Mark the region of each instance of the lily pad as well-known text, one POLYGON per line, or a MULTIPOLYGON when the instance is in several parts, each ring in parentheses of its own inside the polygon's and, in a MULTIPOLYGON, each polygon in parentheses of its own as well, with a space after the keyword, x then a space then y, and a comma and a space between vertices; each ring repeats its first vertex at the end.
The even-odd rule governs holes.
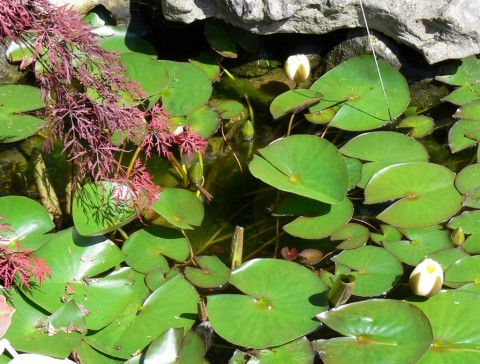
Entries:
POLYGON ((439 263, 442 267, 443 271, 445 271, 456 261, 465 257, 469 257, 469 254, 460 249, 456 248, 446 248, 448 249, 443 249, 428 255, 428 258, 432 259, 439 263))
POLYGON ((456 105, 464 105, 469 103, 480 98, 480 83, 475 83, 467 82, 467 83, 456 89, 450 93, 450 94, 443 98, 443 101, 447 101, 452 103, 456 105))
POLYGON ((297 113, 315 104, 321 99, 323 95, 319 92, 307 89, 295 89, 283 93, 278 96, 274 99, 270 105, 270 112, 275 120, 276 119, 286 114, 297 113))
POLYGON ((386 362, 385 360, 392 363, 414 363, 429 347, 432 341, 432 331, 429 321, 423 312, 413 305, 402 301, 373 299, 349 304, 322 313, 317 316, 327 326, 345 336, 326 340, 319 340, 313 341, 313 347, 319 354, 324 363, 328 364, 332 363, 339 364, 356 363, 361 364, 386 362))
POLYGON ((186 117, 185 122, 189 127, 189 130, 195 131, 199 135, 204 138, 207 138, 213 135, 217 130, 219 126, 220 122, 219 116, 216 112, 206 105, 204 105, 199 108, 193 111, 186 117))
POLYGON ((477 144, 477 140, 467 137, 467 134, 473 130, 480 127, 480 123, 478 121, 468 120, 463 120, 463 119, 456 122, 450 129, 448 135, 448 141, 450 149, 452 153, 456 153, 463 150, 473 146, 477 144))
POLYGON ((214 50, 220 55, 227 58, 238 58, 237 49, 235 40, 232 35, 230 31, 230 26, 226 23, 220 20, 215 19, 213 20, 209 19, 205 24, 205 28, 204 30, 207 41, 213 50, 214 50))
POLYGON ((117 52, 122 55, 123 54, 134 52, 141 54, 145 54, 150 56, 150 58, 156 58, 157 56, 156 48, 152 44, 133 32, 124 29, 120 27, 106 25, 102 27, 96 27, 93 31, 99 37, 99 45, 105 49, 117 52))
POLYGON ((73 200, 72 214, 75 227, 81 235, 88 236, 93 236, 105 234, 125 225, 135 219, 137 215, 134 208, 131 203, 129 195, 134 193, 127 187, 111 182, 103 182, 99 184, 88 183, 76 190, 73 200))
POLYGON ((45 103, 41 98, 41 94, 40 89, 32 86, 24 85, 5 85, 0 87, 0 142, 7 143, 18 141, 26 138, 37 133, 41 127, 46 124, 46 120, 41 119, 29 114, 24 114, 27 112, 41 109, 45 107, 45 103))
POLYGON ((167 188, 162 190, 156 202, 150 207, 164 218, 171 224, 179 228, 186 229, 193 229, 193 226, 200 226, 204 217, 204 207, 200 200, 191 192, 187 190, 174 188, 167 188))
POLYGON ((126 254, 126 263, 139 272, 146 273, 158 265, 164 262, 163 256, 168 257, 178 262, 184 262, 188 259, 190 252, 190 244, 188 239, 178 230, 166 227, 153 225, 136 231, 128 237, 121 250, 126 254))
POLYGON ((462 206, 463 197, 455 188, 453 184, 456 175, 447 168, 437 164, 417 162, 411 162, 394 165, 381 170, 372 177, 365 189, 365 203, 370 204, 399 199, 377 216, 378 219, 394 226, 402 228, 420 228, 433 226, 453 216, 462 206))
POLYGON ((436 80, 452 85, 456 86, 460 86, 464 85, 469 82, 475 81, 480 79, 480 56, 472 55, 456 62, 447 64, 442 70, 443 75, 437 76, 435 78, 436 80))
POLYGON ((435 124, 433 119, 429 117, 421 115, 413 115, 415 116, 410 116, 402 120, 397 126, 397 128, 410 128, 409 135, 414 138, 421 138, 432 133, 435 124))
POLYGON ((381 234, 379 233, 375 233, 371 232, 370 234, 372 241, 378 244, 380 244, 387 241, 398 241, 401 239, 402 235, 399 230, 392 226, 391 225, 381 224, 380 228, 381 228, 382 232, 381 234))
POLYGON ((186 364, 195 363, 202 364, 205 353, 205 348, 202 339, 194 332, 190 330, 184 335, 184 328, 169 328, 151 343, 144 357, 143 364, 156 364, 160 363, 167 364, 186 364))
POLYGON ((325 96, 318 104, 310 108, 311 113, 337 105, 342 105, 329 124, 340 129, 354 131, 371 130, 379 127, 399 116, 408 106, 410 99, 408 85, 404 76, 382 59, 378 63, 388 101, 387 104, 373 56, 366 55, 353 58, 339 65, 321 77, 311 86, 311 90, 320 92, 325 96))
POLYGON ((0 243, 5 244, 22 240, 28 236, 42 235, 52 230, 55 226, 45 208, 37 202, 29 198, 21 196, 5 196, 0 198, 0 216, 4 217, 0 222, 7 224, 8 230, 2 232, 0 239, 0 243))
POLYGON ((248 167, 254 176, 278 189, 330 204, 336 204, 344 200, 348 186, 348 175, 345 162, 335 146, 324 139, 311 135, 294 135, 274 141, 266 147, 259 150, 261 157, 255 155, 248 167))
POLYGON ((248 359, 248 364, 273 364, 296 363, 313 363, 315 355, 314 351, 310 342, 305 336, 284 345, 272 348, 259 350, 255 352, 255 356, 248 359))
POLYGON ((455 181, 455 185, 459 192, 465 195, 480 185, 480 163, 476 163, 467 166, 460 171, 457 175, 455 181))
POLYGON ((371 246, 364 246, 359 248, 350 250, 346 250, 331 259, 336 265, 340 265, 340 268, 349 268, 344 272, 356 276, 356 285, 353 294, 357 296, 367 297, 379 295, 391 289, 399 280, 403 273, 403 268, 401 264, 393 254, 382 248, 371 246))
POLYGON ((480 256, 469 256, 460 259, 456 261, 445 271, 445 275, 444 284, 451 287, 457 288, 461 286, 471 282, 480 283, 480 256))
POLYGON ((462 228, 465 234, 476 234, 480 233, 480 211, 475 210, 473 211, 466 211, 457 216, 456 216, 449 221, 448 226, 453 229, 462 228))
POLYGON ((225 294, 209 296, 207 306, 210 321, 216 333, 227 341, 237 345, 253 348, 264 348, 282 345, 298 338, 316 329, 319 323, 313 317, 327 308, 326 287, 318 277, 308 269, 298 264, 284 260, 266 259, 254 259, 243 264, 231 274, 230 283, 246 294, 225 294))
POLYGON ((365 244, 368 240, 370 236, 369 230, 365 226, 358 224, 354 223, 350 223, 343 226, 336 230, 332 233, 330 239, 333 241, 342 240, 344 241, 335 248, 340 249, 352 249, 357 248, 365 244))
POLYGON ((207 50, 200 53, 196 58, 190 59, 190 63, 191 63, 206 73, 212 82, 220 81, 220 69, 217 58, 216 54, 211 50, 207 50))
POLYGON ((198 287, 205 288, 216 288, 226 284, 230 276, 230 269, 216 256, 196 256, 194 259, 201 269, 190 267, 186 267, 185 272, 185 277, 193 284, 198 287))
POLYGON ((16 350, 62 358, 66 358, 77 344, 79 344, 87 332, 84 316, 73 300, 64 304, 50 316, 45 312, 40 310, 19 293, 15 293, 11 298, 12 303, 16 310, 12 318, 12 322, 4 337, 9 340, 11 344, 16 350))
POLYGON ((480 312, 478 309, 478 303, 479 297, 477 293, 459 290, 440 291, 438 294, 425 300, 418 301, 410 300, 410 302, 420 308, 427 317, 430 322, 433 333, 433 341, 427 352, 419 359, 417 363, 425 364, 430 363, 463 363, 476 362, 480 356, 480 333, 476 325, 471 324, 480 321, 480 312))
POLYGON ((162 92, 162 103, 164 108, 172 116, 184 116, 189 114, 203 105, 207 102, 211 95, 212 89, 211 81, 205 72, 192 64, 188 63, 163 60, 158 62, 166 68, 169 78, 169 84, 162 92))
POLYGON ((413 138, 396 132, 383 131, 362 134, 348 141, 340 150, 343 155, 364 161, 362 168, 362 175, 361 180, 356 184, 363 189, 371 177, 377 172, 383 168, 392 165, 405 162, 428 162, 428 154, 424 146, 413 138))
POLYGON ((145 276, 145 282, 150 291, 154 291, 160 287, 180 273, 179 269, 176 267, 171 267, 173 268, 168 267, 168 261, 164 264, 161 264, 156 267, 148 272, 145 276))

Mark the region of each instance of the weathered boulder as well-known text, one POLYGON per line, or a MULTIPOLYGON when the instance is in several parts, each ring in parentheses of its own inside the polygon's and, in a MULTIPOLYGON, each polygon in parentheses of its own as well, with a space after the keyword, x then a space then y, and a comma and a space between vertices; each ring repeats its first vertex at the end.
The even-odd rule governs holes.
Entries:
MULTIPOLYGON (((392 1, 362 0, 369 27, 385 34, 399 42, 413 47, 423 54, 430 64, 449 59, 456 59, 480 53, 480 2, 467 0, 402 0, 392 1)), ((210 0, 162 0, 163 13, 167 20, 187 23, 211 17, 219 18, 235 26, 261 34, 288 33, 324 34, 337 29, 363 27, 365 26, 361 11, 359 0, 210 0)))

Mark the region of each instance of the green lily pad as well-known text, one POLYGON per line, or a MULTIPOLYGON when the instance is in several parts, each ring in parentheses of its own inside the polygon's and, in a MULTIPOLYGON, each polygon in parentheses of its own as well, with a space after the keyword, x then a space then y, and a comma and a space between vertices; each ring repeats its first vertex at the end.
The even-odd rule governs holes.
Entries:
POLYGON ((464 105, 469 103, 480 98, 480 83, 475 83, 467 82, 467 83, 456 89, 447 96, 443 98, 443 101, 447 101, 452 103, 456 105, 464 105))
POLYGON ((356 185, 364 189, 367 183, 374 174, 383 168, 392 165, 405 162, 428 162, 428 154, 424 146, 413 138, 396 132, 383 131, 362 134, 348 141, 340 150, 343 155, 364 161, 361 179, 356 185))
POLYGON ((322 313, 317 316, 320 320, 332 329, 345 336, 326 340, 319 340, 313 341, 313 347, 319 354, 324 363, 328 364, 333 363, 337 364, 356 363, 360 364, 388 362, 393 363, 414 363, 429 347, 432 341, 432 331, 429 321, 423 312, 415 306, 405 302, 396 300, 386 300, 373 299, 349 304, 322 313))
POLYGON ((254 259, 243 264, 231 274, 230 283, 246 294, 229 294, 213 295, 208 297, 207 307, 210 321, 216 333, 226 340, 236 345, 253 348, 265 348, 284 344, 300 337, 316 329, 319 324, 314 317, 317 313, 325 310, 328 305, 326 294, 326 287, 323 283, 313 272, 298 264, 284 260, 264 259, 254 259))
POLYGON ((225 100, 215 105, 215 109, 220 115, 222 119, 230 120, 241 116, 244 112, 245 108, 243 104, 235 100, 225 100))
POLYGON ((230 276, 230 269, 216 256, 196 256, 194 259, 201 269, 190 267, 185 267, 185 277, 193 284, 198 287, 205 288, 216 288, 226 284, 230 276))
POLYGON ((297 113, 315 104, 321 99, 323 95, 319 92, 307 89, 296 89, 294 90, 290 90, 281 94, 274 99, 270 105, 270 112, 275 120, 276 119, 286 114, 297 113))
POLYGON ((125 225, 135 219, 137 215, 134 208, 131 203, 129 195, 134 193, 127 187, 114 183, 105 181, 100 184, 87 183, 80 188, 76 189, 73 200, 72 214, 75 227, 81 235, 88 236, 93 236, 105 234, 125 225))
POLYGON ((83 363, 108 364, 124 364, 125 362, 124 360, 107 356, 100 352, 94 349, 88 344, 82 340, 73 350, 77 358, 83 363))
POLYGON ((396 70, 386 62, 382 60, 378 62, 388 100, 388 108, 379 78, 374 58, 368 55, 353 58, 339 65, 321 77, 311 86, 311 90, 318 91, 325 96, 318 104, 310 108, 311 113, 339 104, 340 108, 333 118, 329 125, 345 130, 358 131, 375 129, 396 118, 406 109, 410 101, 408 85, 404 77, 396 70))
POLYGON ((174 188, 167 188, 162 190, 156 202, 150 207, 164 218, 171 224, 182 229, 193 229, 193 226, 200 226, 204 217, 204 208, 202 203, 195 195, 195 194, 187 190, 174 188))
POLYGON ((449 63, 443 68, 442 72, 445 75, 436 76, 435 79, 442 82, 452 85, 457 86, 461 86, 466 84, 466 83, 475 81, 480 79, 480 60, 479 56, 474 55, 462 59, 454 63, 449 63))
POLYGON ((480 185, 480 163, 476 163, 467 166, 460 171, 457 175, 455 181, 455 185, 459 192, 465 195, 480 185))
MULTIPOLYGON (((349 199, 345 198, 341 203, 331 205, 323 203, 316 203, 316 214, 311 217, 305 216, 301 216, 289 223, 283 226, 283 228, 288 234, 305 239, 319 239, 328 236, 341 227, 348 223, 352 217, 353 213, 353 205, 349 199)), ((309 201, 308 199, 297 197, 297 199, 309 201)))
POLYGON ((146 273, 164 261, 163 255, 179 262, 184 262, 188 259, 190 252, 190 244, 188 239, 178 230, 166 227, 153 225, 136 231, 128 237, 121 250, 126 254, 126 263, 139 272, 146 273))
MULTIPOLYGON (((126 53, 120 56, 120 60, 125 66, 127 76, 139 83, 141 88, 149 99, 149 105, 152 105, 159 100, 161 91, 166 88, 169 83, 169 76, 166 69, 162 63, 145 54, 137 53, 126 53)), ((133 100, 138 103, 141 100, 133 100)))
POLYGON ((338 110, 338 108, 332 107, 329 108, 317 111, 313 113, 305 113, 304 115, 305 119, 312 123, 317 124, 326 124, 330 123, 333 118, 338 110))
POLYGON ((473 146, 479 143, 474 139, 467 137, 466 135, 473 130, 480 127, 480 123, 478 121, 468 120, 463 120, 463 119, 456 122, 450 129, 448 135, 448 141, 450 149, 452 153, 456 153, 463 150, 473 146))
POLYGON ((409 240, 397 241, 388 241, 382 242, 385 248, 392 253, 402 262, 409 265, 414 266, 418 265, 427 255, 443 249, 452 248, 453 244, 449 232, 439 227, 435 226, 435 227, 420 229, 406 229, 402 230, 403 234, 406 235, 409 240))
POLYGON ((357 248, 365 244, 368 240, 370 236, 369 230, 365 226, 358 224, 354 223, 350 223, 341 227, 333 232, 330 237, 331 241, 343 240, 343 242, 338 245, 335 249, 352 249, 357 248))
POLYGON ((184 364, 197 363, 202 364, 205 353, 204 345, 202 339, 194 332, 190 330, 184 335, 184 328, 169 328, 151 343, 146 353, 142 363, 147 364, 156 364, 160 363, 167 364, 183 363, 184 364))
POLYGON ((440 291, 438 294, 425 300, 410 301, 422 310, 430 322, 433 333, 433 341, 428 350, 417 363, 425 364, 434 363, 465 363, 476 362, 480 356, 480 332, 475 324, 480 318, 480 312, 478 309, 478 303, 479 297, 477 293, 459 290, 440 291))
POLYGON ((40 89, 32 86, 24 85, 5 85, 0 87, 0 142, 5 143, 19 141, 37 133, 40 128, 46 124, 45 120, 23 113, 44 108, 45 104, 41 97, 40 89))
POLYGON ((166 262, 165 265, 162 264, 149 271, 145 276, 145 283, 150 291, 154 291, 172 279, 181 272, 179 270, 177 267, 168 268, 168 262, 166 262))
POLYGON ((463 197, 455 188, 453 184, 456 175, 447 168, 437 164, 417 162, 411 162, 386 167, 375 174, 370 180, 365 189, 365 203, 370 204, 399 199, 377 216, 378 219, 394 226, 402 228, 420 228, 433 226, 453 216, 462 206, 463 197))
POLYGON ((156 337, 166 330, 173 327, 188 329, 192 326, 197 317, 197 304, 199 297, 197 292, 180 274, 169 281, 156 290, 139 306, 136 299, 132 300, 126 311, 117 320, 101 330, 86 338, 87 342, 96 349, 108 355, 121 358, 127 359, 133 354, 149 345, 156 337))
POLYGON ((230 31, 231 30, 230 26, 226 23, 220 20, 214 19, 209 19, 205 24, 205 28, 204 30, 207 41, 212 49, 222 56, 228 58, 238 58, 237 49, 235 40, 233 36, 230 31))
POLYGON ((274 141, 266 147, 259 150, 261 157, 255 155, 248 167, 254 176, 278 189, 330 204, 335 204, 344 200, 348 186, 348 175, 345 162, 335 146, 326 140, 312 135, 294 135, 274 141))
POLYGON ((347 167, 349 180, 348 181, 348 190, 350 190, 354 188, 359 182, 361 178, 362 174, 362 162, 355 158, 351 158, 344 156, 343 157, 347 167))
POLYGON ((409 135, 414 138, 421 138, 432 133, 435 124, 433 119, 429 117, 421 115, 413 115, 415 116, 410 116, 402 120, 397 126, 397 128, 410 128, 409 135))
POLYGON ((399 230, 392 226, 391 225, 381 224, 380 228, 381 226, 382 233, 370 233, 371 238, 374 243, 380 244, 387 241, 398 241, 401 239, 402 235, 399 230))
POLYGON ((480 254, 480 234, 476 233, 478 234, 473 234, 468 237, 461 246, 462 246, 463 250, 470 254, 480 254))
POLYGON ((465 234, 476 234, 480 233, 480 211, 476 210, 472 211, 466 211, 457 216, 456 216, 449 221, 448 226, 453 229, 462 228, 465 234))
POLYGON ((211 50, 202 51, 198 56, 188 61, 205 72, 208 76, 211 81, 215 82, 220 80, 220 69, 217 58, 216 54, 211 50))
POLYGON ((11 301, 16 310, 12 317, 12 322, 4 337, 9 340, 11 344, 16 350, 62 358, 67 357, 76 345, 78 345, 87 332, 84 316, 73 300, 63 304, 53 313, 49 317, 47 313, 40 310, 18 292, 11 297, 11 301))
POLYGON ((99 45, 103 47, 104 49, 114 51, 120 54, 120 55, 133 52, 149 55, 151 59, 157 57, 156 48, 152 44, 133 32, 124 29, 120 27, 106 25, 104 26, 95 28, 94 31, 97 35, 99 39, 99 45))
POLYGON ((186 117, 185 122, 189 127, 190 130, 194 131, 203 138, 207 138, 213 135, 217 130, 219 126, 220 122, 219 116, 216 112, 206 105, 202 105, 201 107, 193 111, 186 117))
POLYGON ((273 364, 296 363, 313 363, 315 355, 314 351, 310 342, 306 337, 302 337, 284 345, 272 348, 259 350, 255 352, 255 356, 248 360, 248 364, 273 364))
POLYGON ((3 231, 1 236, 0 243, 5 244, 22 240, 29 236, 37 236, 47 233, 55 227, 48 213, 42 205, 31 199, 21 196, 5 196, 0 198, 0 216, 4 217, 0 222, 8 224, 7 227, 11 230, 3 231))
POLYGON ((169 84, 162 92, 162 103, 165 110, 172 116, 184 116, 189 114, 203 105, 207 102, 211 95, 212 89, 211 81, 205 72, 192 64, 188 63, 169 61, 163 60, 158 62, 165 67, 168 73, 169 79, 169 84))
POLYGON ((403 268, 401 264, 393 254, 382 248, 371 246, 364 246, 359 248, 350 250, 345 250, 331 259, 335 264, 348 269, 342 269, 342 273, 347 274, 353 274, 356 278, 356 285, 353 294, 357 296, 368 297, 378 295, 388 291, 396 284, 403 274, 403 268))
POLYGON ((469 256, 460 259, 456 261, 445 271, 445 275, 444 284, 451 287, 457 288, 468 283, 473 282, 480 283, 480 256, 469 256))
MULTIPOLYGON (((67 297, 67 284, 72 285, 77 282, 87 283, 83 280, 96 276, 110 269, 124 260, 124 256, 114 243, 102 236, 94 237, 84 237, 79 235, 75 229, 69 228, 53 235, 51 239, 34 253, 36 257, 43 258, 45 263, 51 268, 51 277, 44 282, 42 286, 28 293, 29 297, 37 304, 50 312, 59 308, 62 303, 62 297, 67 297)), ((105 280, 105 283, 93 284, 90 294, 95 295, 111 290, 115 291, 114 287, 123 284, 116 281, 105 280)), ((128 293, 119 288, 119 305, 121 305, 121 296, 128 293)), ((84 306, 99 304, 102 302, 90 300, 84 306)), ((103 311, 101 309, 97 320, 102 320, 103 311)), ((96 319, 97 313, 93 312, 91 316, 92 320, 96 319)), ((108 299, 109 295, 104 297, 108 299)))
POLYGON ((443 271, 446 271, 452 264, 458 260, 470 255, 460 249, 456 248, 446 248, 448 249, 443 249, 428 255, 428 257, 434 260, 439 263, 442 267, 443 271))

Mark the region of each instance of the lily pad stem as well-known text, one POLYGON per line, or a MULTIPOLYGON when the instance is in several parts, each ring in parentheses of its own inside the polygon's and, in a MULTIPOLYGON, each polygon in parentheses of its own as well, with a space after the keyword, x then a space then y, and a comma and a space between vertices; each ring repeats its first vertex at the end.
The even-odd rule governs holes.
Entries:
POLYGON ((286 136, 288 137, 290 135, 292 127, 293 121, 295 114, 296 113, 292 113, 291 117, 290 118, 288 127, 286 136))

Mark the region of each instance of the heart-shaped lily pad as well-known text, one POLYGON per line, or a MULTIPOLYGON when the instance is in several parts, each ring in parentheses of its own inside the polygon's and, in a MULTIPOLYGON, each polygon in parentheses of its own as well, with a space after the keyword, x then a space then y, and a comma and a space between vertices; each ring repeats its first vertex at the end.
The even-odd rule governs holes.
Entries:
POLYGON ((380 220, 401 228, 420 228, 433 226, 453 216, 462 206, 463 197, 455 188, 453 184, 456 175, 447 168, 437 164, 416 162, 393 165, 380 170, 372 177, 365 189, 365 203, 370 204, 399 199, 376 217, 380 220))
MULTIPOLYGON (((305 336, 284 345, 272 348, 259 350, 255 351, 255 356, 250 358, 248 361, 249 364, 271 364, 294 363, 313 363, 315 356, 314 351, 310 342, 305 336)), ((241 364, 236 362, 235 362, 235 364, 241 364)), ((229 362, 233 364, 232 361, 229 362)))
POLYGON ((382 233, 373 233, 373 232, 370 234, 372 241, 380 245, 382 242, 391 241, 398 241, 401 239, 402 235, 398 229, 390 225, 383 224, 380 226, 382 233))
POLYGON ((315 91, 307 89, 294 89, 281 94, 274 99, 270 105, 270 111, 274 119, 276 119, 286 114, 295 113, 299 112, 311 106, 316 103, 321 99, 322 95, 320 92, 315 91))
POLYGON ((44 125, 46 121, 31 115, 25 114, 27 112, 37 110, 45 107, 45 103, 41 98, 41 94, 40 89, 32 86, 24 85, 5 85, 0 87, 0 142, 5 143, 18 141, 26 138, 38 132, 39 128, 44 125))
POLYGON ((470 255, 460 249, 456 248, 446 248, 448 249, 443 249, 433 253, 427 257, 439 263, 442 267, 443 271, 445 271, 455 262, 470 255))
POLYGON ((191 192, 187 190, 174 188, 167 188, 162 190, 156 202, 150 207, 156 212, 166 219, 170 224, 183 229, 193 229, 193 226, 200 226, 204 217, 204 207, 200 200, 191 192))
POLYGON ((387 131, 379 131, 362 134, 348 141, 340 150, 343 155, 364 161, 362 168, 362 175, 361 180, 356 184, 363 189, 371 177, 382 168, 392 165, 405 162, 428 162, 428 154, 424 146, 413 138, 399 133, 387 131))
POLYGON ((190 267, 186 267, 185 272, 185 277, 193 284, 198 287, 205 288, 215 288, 226 284, 230 276, 230 269, 216 256, 196 256, 194 259, 201 269, 190 267))
POLYGON ((263 348, 281 345, 298 338, 316 329, 319 323, 315 320, 314 316, 328 307, 326 295, 326 287, 323 283, 313 272, 298 264, 284 260, 264 259, 255 259, 242 264, 239 268, 232 272, 230 283, 246 294, 226 294, 209 296, 207 306, 210 321, 216 333, 233 344, 253 348, 263 348))
POLYGON ((185 122, 189 126, 189 130, 195 131, 199 135, 204 138, 208 138, 216 132, 219 126, 220 120, 218 115, 216 112, 206 105, 203 105, 197 109, 193 111, 186 117, 185 122))
POLYGON ((448 141, 450 149, 453 153, 455 153, 468 148, 477 144, 477 140, 468 137, 467 134, 472 131, 480 127, 479 121, 469 120, 465 120, 461 119, 454 124, 450 129, 448 135, 448 141))
POLYGON ((374 299, 345 305, 322 313, 317 316, 327 326, 345 336, 326 340, 317 340, 313 342, 314 349, 319 352, 320 356, 324 363, 356 363, 360 364, 388 362, 395 363, 414 363, 428 348, 432 341, 432 330, 427 318, 420 309, 406 302, 394 300, 380 300, 374 299))
POLYGON ((88 236, 100 235, 105 234, 125 225, 135 219, 136 213, 128 196, 133 193, 127 186, 123 186, 112 182, 103 182, 100 184, 88 183, 75 191, 73 202, 72 213, 75 227, 81 235, 88 236))
POLYGON ((430 363, 465 363, 476 362, 480 356, 480 334, 477 325, 473 324, 480 320, 480 312, 478 309, 478 303, 479 297, 478 293, 460 290, 440 291, 438 294, 425 300, 416 299, 408 300, 413 304, 420 308, 427 317, 430 322, 433 333, 433 342, 426 353, 419 359, 417 363, 425 364, 430 363))
POLYGON ((471 282, 480 283, 480 256, 469 256, 458 260, 453 263, 445 272, 445 285, 456 288, 471 282))
POLYGON ((336 268, 336 272, 341 270, 343 274, 353 274, 356 278, 356 284, 353 293, 354 295, 366 297, 375 296, 388 291, 396 284, 403 274, 403 268, 401 264, 393 254, 382 248, 371 246, 364 246, 359 248, 350 250, 346 250, 331 259, 335 262, 339 269, 336 268))
POLYGON ((55 227, 48 213, 42 205, 32 199, 21 196, 5 196, 0 198, 0 216, 4 217, 0 222, 6 224, 8 230, 3 231, 0 240, 1 244, 7 244, 11 242, 20 241, 28 236, 41 235, 50 231, 55 227))
POLYGON ((378 63, 388 101, 386 101, 384 92, 379 77, 375 61, 372 56, 366 55, 353 58, 337 66, 317 80, 310 88, 321 93, 325 96, 318 104, 310 108, 311 113, 339 104, 340 108, 333 118, 329 125, 345 130, 358 131, 375 129, 399 116, 407 107, 410 101, 408 85, 404 77, 385 61, 379 59, 378 63))
POLYGON ((357 248, 365 244, 368 240, 370 236, 369 230, 365 226, 358 224, 354 223, 350 223, 345 225, 334 231, 331 235, 330 239, 333 241, 340 240, 344 240, 335 248, 340 249, 352 249, 357 248))
POLYGON ((449 221, 448 226, 453 229, 463 228, 464 233, 469 234, 476 234, 480 233, 480 210, 474 210, 472 211, 466 211, 457 216, 456 216, 449 221))
POLYGON ((178 230, 166 227, 153 225, 136 231, 128 237, 121 250, 126 254, 126 261, 128 265, 140 272, 146 273, 164 261, 163 255, 179 262, 185 262, 190 254, 190 244, 187 238, 178 230))
POLYGON ((94 28, 93 32, 99 37, 99 45, 105 49, 114 51, 123 54, 134 52, 141 54, 145 54, 150 56, 150 58, 156 58, 157 56, 156 48, 152 44, 133 32, 124 29, 120 27, 106 25, 101 27, 94 28))
POLYGON ((455 181, 455 186, 461 193, 465 195, 474 189, 480 186, 480 163, 476 163, 467 166, 460 171, 457 175, 455 181))
POLYGON ((433 119, 429 117, 422 115, 413 115, 415 116, 410 116, 404 119, 399 123, 398 122, 397 128, 410 128, 409 135, 414 138, 421 138, 432 133, 435 124, 433 119))
POLYGON ((251 173, 256 177, 278 189, 330 204, 336 204, 344 200, 348 186, 348 175, 345 162, 336 147, 324 139, 311 135, 294 135, 282 139, 278 139, 266 147, 259 150, 261 157, 255 155, 249 166, 251 173))

